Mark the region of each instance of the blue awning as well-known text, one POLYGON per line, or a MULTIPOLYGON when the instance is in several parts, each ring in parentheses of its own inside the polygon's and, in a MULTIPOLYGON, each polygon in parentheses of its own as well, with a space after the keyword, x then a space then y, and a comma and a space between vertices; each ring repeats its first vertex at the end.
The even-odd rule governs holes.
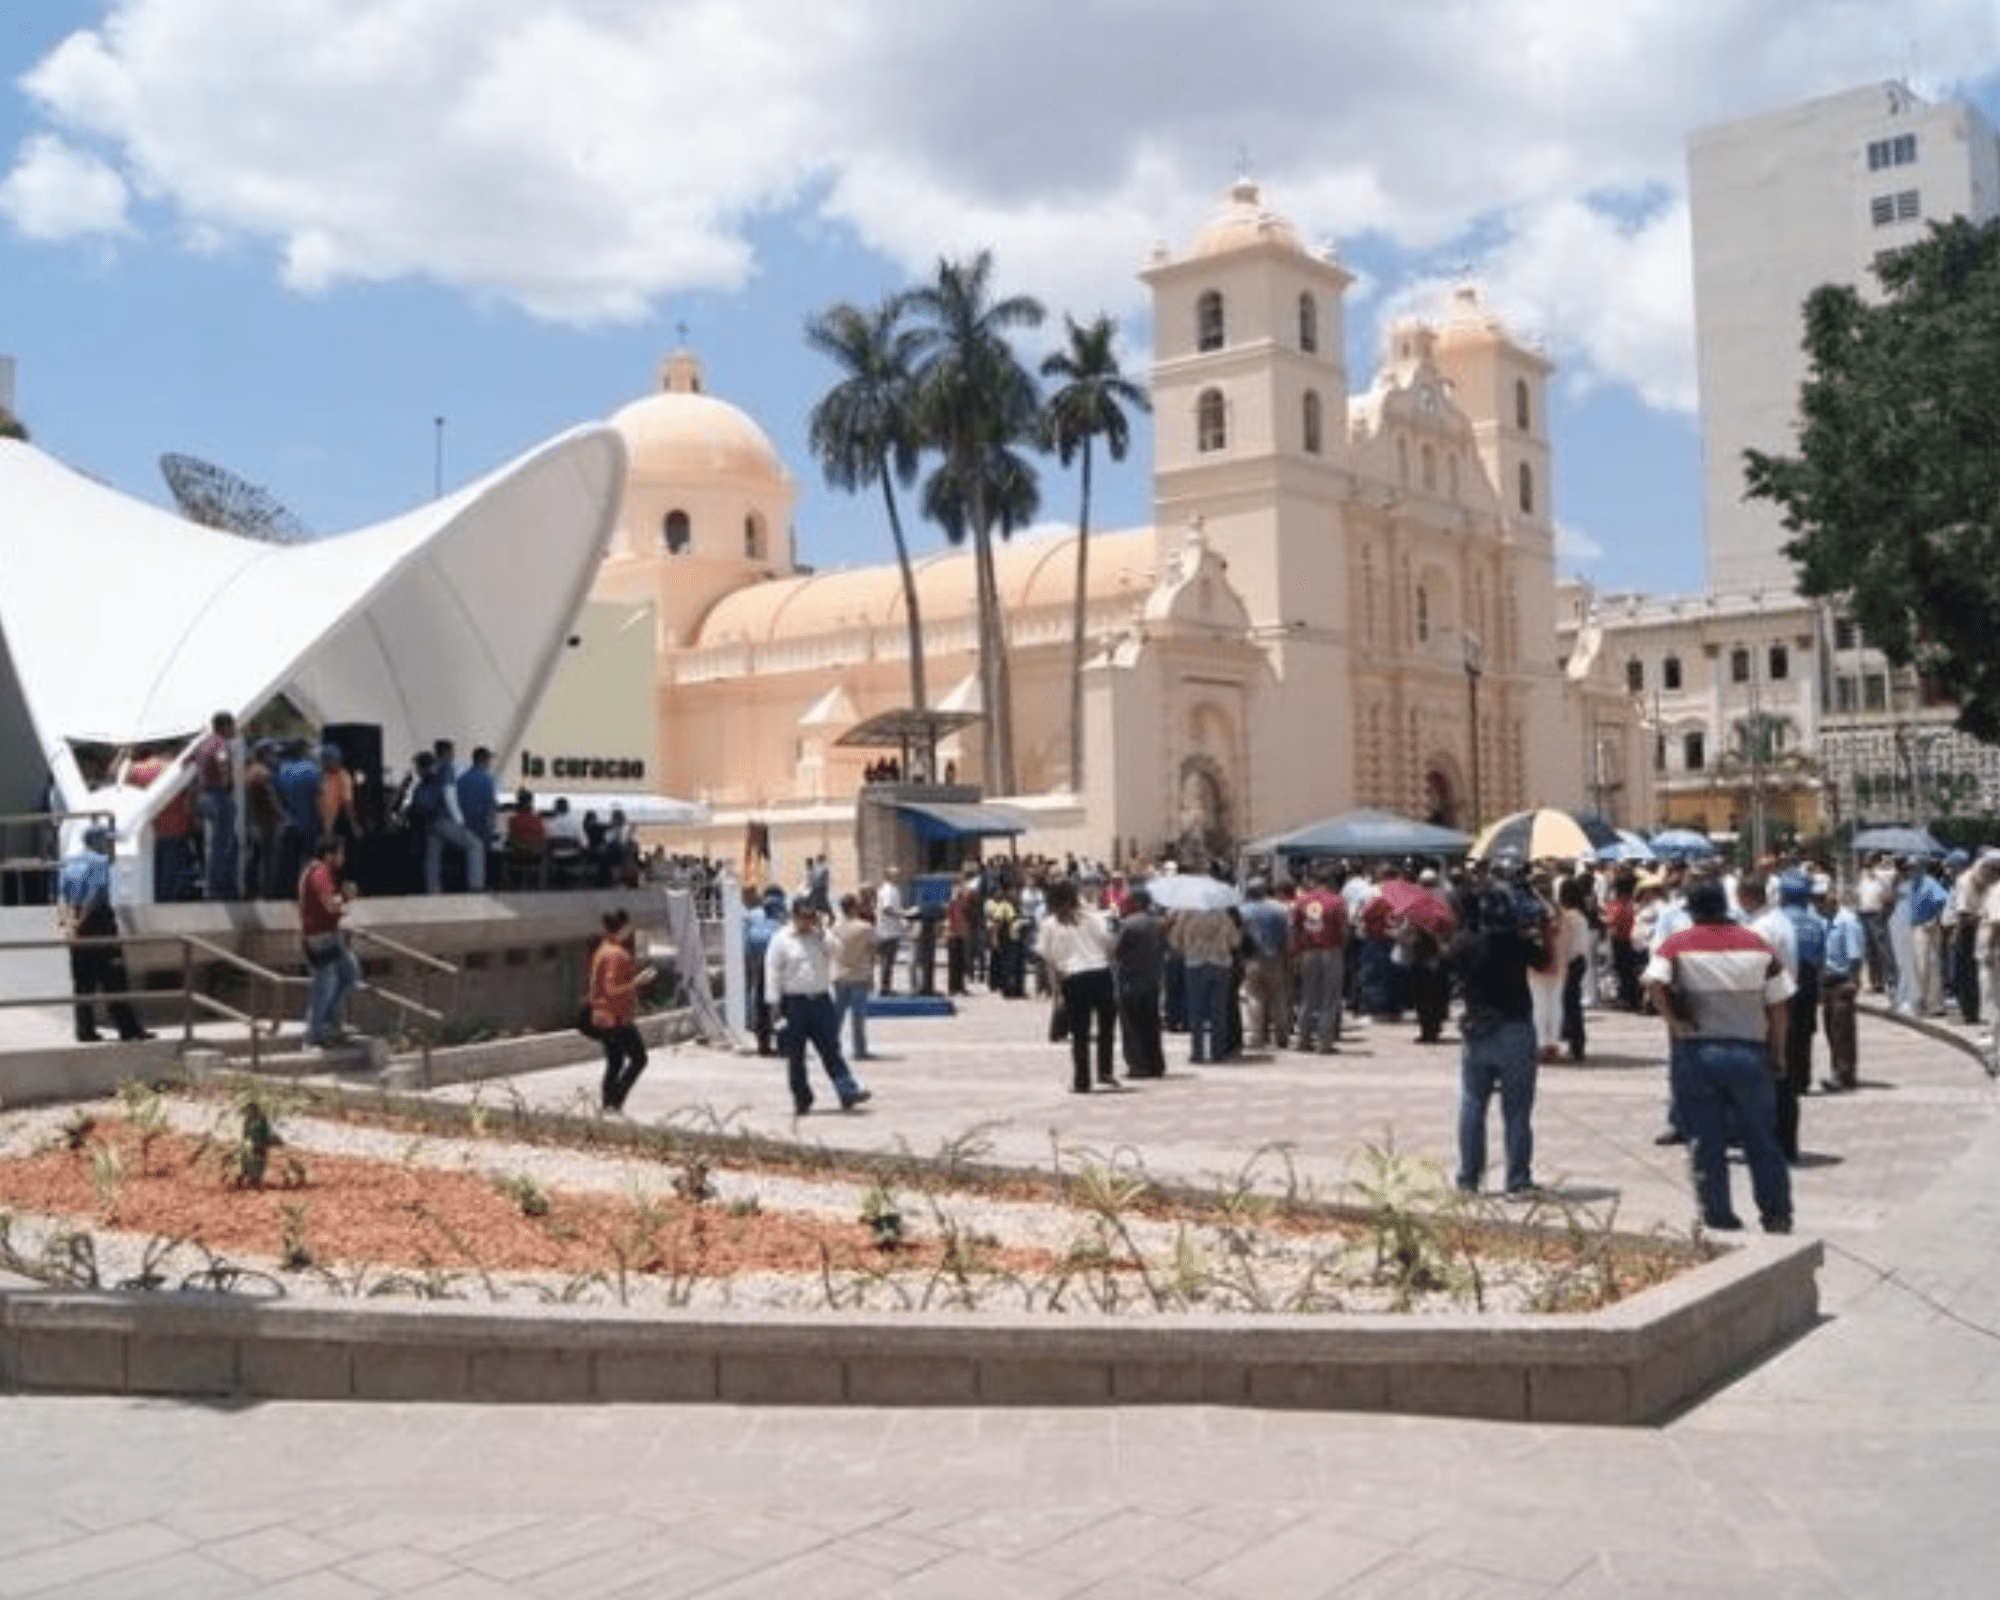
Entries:
POLYGON ((1031 831, 1033 823, 1027 814, 1013 807, 986 802, 898 801, 895 808, 905 816, 920 837, 927 840, 954 839, 1017 835, 1031 831))

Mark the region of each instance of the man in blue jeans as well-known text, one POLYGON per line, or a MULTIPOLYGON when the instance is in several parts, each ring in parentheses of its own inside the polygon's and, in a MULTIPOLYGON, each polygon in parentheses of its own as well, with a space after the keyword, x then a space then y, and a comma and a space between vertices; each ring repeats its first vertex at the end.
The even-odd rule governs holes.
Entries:
POLYGON ((832 992, 832 945, 811 899, 802 895, 792 900, 790 924, 773 934, 766 955, 766 997, 782 1013, 789 1085, 797 1115, 805 1115, 815 1103, 804 1061, 808 1043, 815 1049, 845 1111, 853 1109, 871 1099, 871 1092, 853 1077, 839 1046, 839 1017, 832 992))
POLYGON ((1532 999, 1526 972, 1543 960, 1542 923, 1523 916, 1524 892, 1499 873, 1465 905, 1466 923, 1448 947, 1447 958, 1463 993, 1460 1109, 1458 1125, 1459 1162, 1455 1186, 1465 1194, 1479 1193, 1486 1164, 1488 1111, 1495 1092, 1500 1096, 1504 1135, 1506 1193, 1517 1200, 1534 1195, 1532 1116, 1538 1068, 1532 999))
POLYGON ((1645 987, 1669 1028, 1672 1089, 1676 1110, 1689 1142, 1693 1182, 1703 1224, 1714 1231, 1742 1228, 1731 1199, 1727 1148, 1732 1135, 1741 1139, 1762 1226, 1770 1233, 1790 1233, 1793 1221, 1789 1174, 1777 1135, 1774 1079, 1783 1068, 1788 1004, 1795 986, 1773 948, 1753 930, 1731 922, 1725 890, 1718 880, 1708 877, 1691 882, 1684 905, 1693 923, 1657 944, 1644 974, 1645 987))

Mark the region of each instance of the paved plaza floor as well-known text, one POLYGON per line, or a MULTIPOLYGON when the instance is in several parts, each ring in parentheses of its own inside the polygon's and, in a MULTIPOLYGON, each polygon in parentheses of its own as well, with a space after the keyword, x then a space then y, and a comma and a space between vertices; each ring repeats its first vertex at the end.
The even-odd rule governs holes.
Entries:
MULTIPOLYGON (((952 1410, 258 1404, 0 1397, 0 1600, 21 1596, 704 1596, 1089 1597, 1093 1600, 1267 1597, 1990 1596, 2000 1579, 2000 1188, 2000 1092, 1966 1053, 1898 1022, 1864 1019, 1861 1092, 1806 1102, 1798 1229, 1825 1241, 1821 1326, 1724 1390, 1657 1429, 1608 1430, 1213 1408, 952 1410)), ((1456 1049, 1418 1046, 1408 1024, 1369 1023, 1336 1057, 1278 1056, 1187 1068, 1127 1092, 1074 1097, 1042 1004, 976 997, 954 1018, 876 1019, 868 1108, 792 1121, 780 1062, 690 1046, 659 1052, 627 1108, 640 1120, 693 1117, 860 1150, 929 1150, 972 1134, 999 1159, 1048 1163, 1061 1152, 1117 1153, 1165 1176, 1225 1175, 1284 1146, 1298 1178, 1330 1193, 1370 1144, 1445 1160, 1454 1122, 1456 1049)), ((1569 1199, 1616 1207, 1625 1225, 1687 1227, 1692 1214, 1681 1151, 1655 1146, 1665 1088, 1658 1024, 1597 1013, 1587 1062, 1544 1068, 1536 1116, 1538 1177, 1569 1199)), ((592 1093, 598 1069, 580 1040, 578 1064, 477 1091, 563 1106, 592 1093)))

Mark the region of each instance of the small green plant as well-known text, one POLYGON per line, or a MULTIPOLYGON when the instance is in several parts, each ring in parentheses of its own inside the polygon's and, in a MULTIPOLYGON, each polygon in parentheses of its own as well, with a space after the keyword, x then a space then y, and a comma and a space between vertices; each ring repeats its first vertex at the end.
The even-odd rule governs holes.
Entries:
POLYGON ((234 1145, 223 1150, 224 1175, 232 1185, 241 1188, 263 1188, 272 1151, 284 1143, 269 1116, 257 1099, 245 1099, 240 1106, 240 1133, 234 1145))
POLYGON ((88 1157, 90 1180, 100 1214, 108 1217, 116 1213, 118 1200, 127 1178, 127 1172, 123 1156, 115 1146, 99 1143, 90 1149, 88 1157))
POLYGON ((697 1152, 684 1155, 681 1168, 671 1181, 674 1193, 691 1204, 699 1205, 716 1197, 717 1191, 712 1178, 712 1164, 707 1157, 697 1152))
POLYGON ((901 1206, 885 1178, 878 1178, 864 1197, 860 1219, 870 1230, 874 1247, 880 1251, 891 1252, 905 1244, 905 1225, 901 1206))
POLYGON ((281 1237, 279 1259, 281 1269, 290 1272, 302 1271, 315 1266, 316 1258, 307 1237, 309 1206, 307 1202, 287 1202, 280 1207, 281 1237))
POLYGON ((163 1097, 155 1087, 140 1079, 129 1079, 119 1087, 119 1096, 123 1105, 125 1119, 137 1142, 139 1171, 142 1176, 149 1170, 152 1147, 169 1130, 163 1097))
POLYGON ((513 1201, 523 1216, 531 1218, 546 1218, 552 1210, 552 1203, 547 1193, 531 1175, 523 1173, 496 1180, 496 1186, 501 1193, 513 1201))

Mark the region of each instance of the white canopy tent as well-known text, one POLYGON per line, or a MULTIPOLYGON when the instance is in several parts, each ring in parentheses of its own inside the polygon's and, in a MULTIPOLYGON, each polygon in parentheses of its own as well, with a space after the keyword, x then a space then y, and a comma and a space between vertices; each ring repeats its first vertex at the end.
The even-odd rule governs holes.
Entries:
POLYGON ((65 809, 105 806, 118 812, 121 832, 144 826, 170 790, 93 789, 74 756, 78 742, 118 746, 198 737, 220 709, 244 718, 282 693, 311 721, 379 723, 386 752, 412 752, 443 736, 510 754, 542 694, 612 533, 625 471, 624 444, 614 429, 592 425, 565 433, 461 491, 381 524, 305 544, 274 546, 198 525, 76 474, 27 444, 0 440, 0 812, 33 809, 48 774, 65 809))

